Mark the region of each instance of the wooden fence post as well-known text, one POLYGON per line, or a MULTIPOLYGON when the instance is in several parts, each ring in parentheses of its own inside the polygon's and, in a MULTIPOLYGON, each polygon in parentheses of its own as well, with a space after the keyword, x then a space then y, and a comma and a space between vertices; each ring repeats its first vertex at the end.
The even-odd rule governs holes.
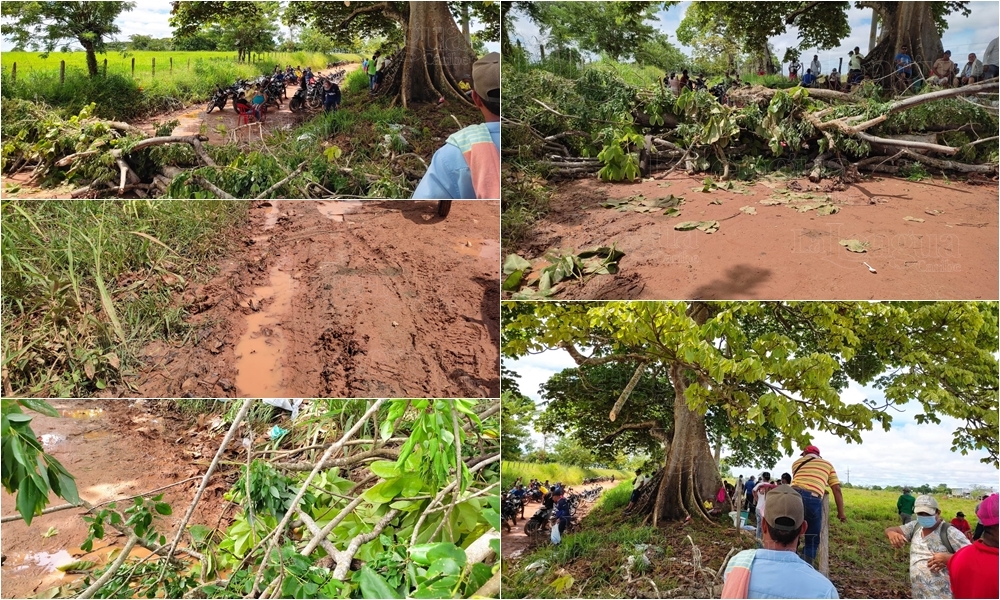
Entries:
POLYGON ((155 57, 152 57, 152 70, 151 77, 155 79, 155 57))
POLYGON ((830 523, 829 512, 829 492, 824 492, 822 503, 822 522, 818 552, 816 558, 818 571, 829 578, 829 529, 830 523))
POLYGON ((13 61, 11 76, 12 84, 16 84, 17 70, 17 63, 13 61))
POLYGON ((134 80, 135 74, 135 57, 132 57, 131 62, 131 75, 134 80))
POLYGON ((65 60, 61 60, 60 63, 60 84, 63 84, 65 80, 65 60))
POLYGON ((103 61, 103 73, 106 78, 107 75, 108 59, 107 61, 106 57, 103 61))
POLYGON ((171 56, 169 59, 169 73, 172 74, 173 64, 173 59, 171 56))

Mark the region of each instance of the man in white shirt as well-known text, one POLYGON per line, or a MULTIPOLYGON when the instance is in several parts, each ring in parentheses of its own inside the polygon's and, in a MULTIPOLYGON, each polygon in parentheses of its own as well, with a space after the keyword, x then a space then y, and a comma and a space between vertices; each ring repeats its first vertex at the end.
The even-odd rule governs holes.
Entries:
POLYGON ((1000 38, 994 38, 988 45, 983 58, 983 71, 982 75, 984 80, 997 77, 1000 72, 1000 62, 998 62, 998 42, 1000 38))
POLYGON ((813 74, 819 76, 822 72, 821 62, 819 62, 818 55, 814 55, 814 56, 809 68, 813 74))
POLYGON ((960 73, 955 79, 955 87, 972 84, 982 80, 983 70, 983 63, 978 59, 974 53, 970 53, 968 57, 969 61, 963 68, 960 73))

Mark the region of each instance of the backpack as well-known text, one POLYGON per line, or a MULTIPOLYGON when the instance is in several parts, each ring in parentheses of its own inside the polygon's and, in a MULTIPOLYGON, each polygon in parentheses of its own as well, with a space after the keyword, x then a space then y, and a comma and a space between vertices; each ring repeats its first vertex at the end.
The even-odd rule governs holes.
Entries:
MULTIPOLYGON (((941 541, 949 553, 954 554, 955 550, 946 531, 953 526, 946 521, 942 521, 939 528, 939 533, 941 541)), ((915 536, 918 529, 923 529, 917 523, 906 542, 911 543, 914 536, 915 536)))

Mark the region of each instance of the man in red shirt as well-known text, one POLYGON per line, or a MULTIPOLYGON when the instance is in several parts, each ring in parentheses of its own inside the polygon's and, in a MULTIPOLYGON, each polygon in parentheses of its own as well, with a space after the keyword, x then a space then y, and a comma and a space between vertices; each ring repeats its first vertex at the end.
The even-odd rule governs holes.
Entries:
POLYGON ((954 598, 1000 598, 1000 539, 998 532, 1000 495, 994 493, 981 503, 977 511, 977 516, 984 529, 982 538, 961 549, 953 555, 948 564, 952 594, 954 598))
POLYGON ((971 541, 972 537, 970 524, 967 521, 963 512, 960 511, 956 513, 956 517, 951 520, 951 525, 963 533, 971 541))

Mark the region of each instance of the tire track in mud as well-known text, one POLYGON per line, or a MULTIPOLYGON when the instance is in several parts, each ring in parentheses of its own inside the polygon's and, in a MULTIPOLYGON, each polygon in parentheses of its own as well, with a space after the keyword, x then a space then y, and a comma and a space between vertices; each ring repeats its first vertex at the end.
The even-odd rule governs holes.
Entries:
POLYGON ((447 220, 436 217, 434 203, 406 201, 328 202, 308 201, 259 202, 252 210, 254 224, 233 258, 209 284, 186 291, 185 299, 198 313, 189 320, 198 333, 192 344, 177 348, 158 341, 143 353, 149 362, 135 387, 145 396, 348 397, 494 397, 499 395, 499 202, 482 201, 457 202, 447 220))

